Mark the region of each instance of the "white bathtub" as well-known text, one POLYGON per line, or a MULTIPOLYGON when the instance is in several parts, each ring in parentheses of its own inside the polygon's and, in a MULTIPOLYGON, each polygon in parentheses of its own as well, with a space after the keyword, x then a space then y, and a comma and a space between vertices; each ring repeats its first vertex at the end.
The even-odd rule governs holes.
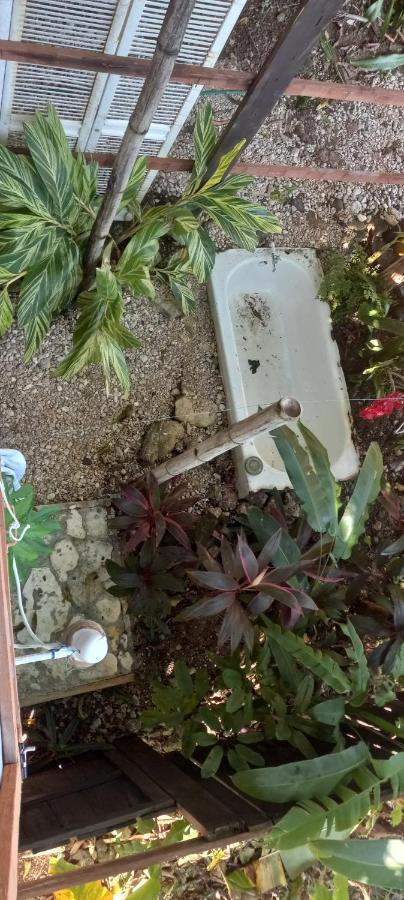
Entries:
MULTIPOLYGON (((342 480, 354 476, 358 469, 358 458, 351 439, 350 407, 337 346, 331 335, 329 304, 316 298, 323 271, 314 250, 272 251, 266 249, 253 252, 231 250, 218 254, 208 287, 217 338, 221 370, 226 394, 229 420, 235 423, 282 397, 295 397, 303 405, 302 422, 317 435, 327 448, 335 478, 342 480)), ((240 497, 258 489, 283 488, 290 484, 282 462, 269 433, 264 433, 234 452, 240 497)))

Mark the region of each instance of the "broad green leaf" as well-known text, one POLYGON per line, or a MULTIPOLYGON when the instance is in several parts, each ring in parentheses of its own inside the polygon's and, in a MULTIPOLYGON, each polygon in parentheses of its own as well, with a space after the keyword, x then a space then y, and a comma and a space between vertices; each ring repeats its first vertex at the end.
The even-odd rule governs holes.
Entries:
MULTIPOLYGON (((102 885, 101 881, 94 882, 74 887, 57 892, 54 895, 55 900, 112 900, 112 895, 110 891, 102 885)), ((62 858, 51 858, 49 867, 49 871, 53 874, 63 874, 64 872, 77 871, 79 867, 68 862, 62 858)))
POLYGON ((298 712, 304 712, 309 706, 313 696, 315 684, 314 683, 314 679, 309 675, 305 675, 300 681, 297 688, 295 700, 295 707, 298 712))
POLYGON ((255 206, 247 200, 238 197, 236 193, 226 188, 226 182, 213 188, 204 194, 198 194, 192 198, 194 204, 207 213, 214 222, 222 229, 232 242, 250 251, 255 251, 257 243, 257 232, 278 233, 282 230, 277 219, 263 208, 255 206))
MULTIPOLYGON (((24 274, 32 261, 35 265, 53 252, 56 245, 65 233, 61 228, 52 225, 48 225, 42 220, 36 217, 27 216, 30 220, 29 224, 14 225, 0 232, 0 266, 14 274, 24 274)), ((21 216, 13 216, 12 218, 18 220, 25 218, 21 216)))
POLYGON ((383 72, 388 71, 404 66, 404 53, 391 53, 393 54, 382 55, 369 58, 367 57, 356 59, 351 57, 349 60, 350 65, 369 71, 379 71, 383 72))
POLYGON ((334 883, 332 895, 332 900, 349 900, 349 891, 348 880, 342 875, 336 873, 334 876, 334 883))
POLYGON ((13 492, 12 500, 18 520, 21 522, 32 509, 34 500, 34 493, 32 485, 25 482, 17 491, 13 492))
POLYGON ((256 890, 254 883, 243 869, 237 869, 232 872, 226 873, 224 877, 229 887, 237 890, 238 891, 247 891, 256 890))
POLYGON ((341 519, 339 525, 337 537, 333 553, 337 559, 347 559, 364 530, 369 512, 369 506, 378 497, 383 471, 383 460, 379 445, 373 441, 368 449, 356 482, 354 490, 341 519))
POLYGON ((150 270, 148 266, 141 262, 141 258, 133 256, 130 260, 128 259, 124 268, 117 270, 116 274, 119 279, 120 283, 125 284, 130 287, 132 293, 136 296, 145 296, 152 300, 155 298, 155 289, 150 276, 150 270))
POLYGON ((79 251, 77 244, 66 236, 61 238, 55 245, 51 254, 41 261, 30 267, 22 282, 18 307, 18 322, 24 329, 26 345, 25 359, 28 361, 37 350, 48 331, 54 314, 62 302, 66 303, 72 298, 80 280, 81 275, 79 251))
POLYGON ((247 140, 242 139, 230 150, 220 158, 218 166, 213 174, 203 186, 198 193, 203 193, 210 190, 211 188, 220 183, 234 159, 240 154, 247 140))
POLYGON ((328 508, 328 515, 329 519, 327 529, 328 533, 334 538, 338 528, 338 490, 336 482, 332 474, 329 458, 326 448, 310 430, 299 421, 298 426, 310 455, 314 471, 319 480, 326 504, 328 508))
POLYGON ((45 187, 50 197, 49 207, 54 213, 56 218, 62 223, 70 219, 74 204, 73 197, 73 157, 58 115, 54 107, 49 107, 47 115, 37 112, 31 122, 25 123, 24 127, 26 140, 35 168, 45 187))
POLYGON ((381 787, 389 781, 392 794, 399 794, 404 786, 404 754, 402 753, 387 760, 371 760, 369 767, 360 766, 352 772, 352 780, 358 784, 359 791, 350 789, 340 784, 334 790, 334 797, 325 797, 318 801, 309 800, 290 810, 286 814, 273 828, 267 838, 267 842, 270 846, 280 850, 298 848, 312 839, 349 834, 380 802, 381 787), (370 770, 370 764, 376 775, 370 770))
POLYGON ((15 278, 15 273, 11 272, 8 270, 2 267, 0 267, 0 284, 3 283, 10 281, 10 280, 15 278))
POLYGON ((366 16, 371 23, 375 22, 380 19, 382 15, 383 7, 385 0, 374 0, 366 10, 366 16))
POLYGON ((147 170, 147 159, 143 156, 139 156, 135 163, 128 183, 123 193, 119 209, 130 207, 130 204, 136 201, 139 190, 145 178, 147 170))
POLYGON ((4 288, 0 293, 0 337, 4 335, 8 331, 12 324, 13 320, 13 308, 7 288, 4 288))
POLYGON ((402 891, 404 883, 404 841, 396 839, 384 839, 374 840, 368 839, 351 839, 343 841, 329 840, 318 840, 311 843, 310 847, 315 854, 327 867, 351 880, 388 890, 402 891))
POLYGON ((205 283, 208 279, 214 265, 216 252, 215 246, 205 229, 199 226, 198 230, 194 230, 183 237, 188 250, 189 258, 192 272, 200 283, 205 283))
POLYGON ((73 159, 73 173, 72 173, 74 193, 87 205, 91 205, 96 196, 97 190, 98 163, 93 161, 88 163, 81 152, 73 159))
POLYGON ((125 276, 126 270, 131 270, 133 264, 133 260, 141 262, 148 265, 154 260, 159 248, 159 238, 168 232, 169 228, 168 224, 157 221, 149 224, 145 224, 137 227, 138 229, 127 244, 118 263, 116 274, 120 281, 126 281, 125 276))
POLYGON ((265 766, 265 760, 263 756, 259 752, 255 751, 249 746, 245 745, 242 743, 237 743, 236 746, 237 753, 248 763, 253 766, 265 766))
POLYGON ((285 803, 298 800, 306 800, 312 797, 327 797, 350 773, 368 760, 369 754, 367 747, 360 743, 340 752, 285 765, 260 769, 256 769, 238 773, 232 776, 232 780, 238 788, 254 798, 274 802, 285 803))
POLYGON ((168 278, 169 285, 173 295, 176 304, 184 314, 188 314, 194 310, 195 306, 195 298, 191 288, 189 285, 170 274, 168 278))
POLYGON ((314 891, 310 896, 310 900, 332 900, 332 893, 327 888, 324 884, 317 884, 314 891))
POLYGON ((293 657, 294 661, 310 671, 325 684, 332 688, 338 693, 348 693, 350 688, 349 680, 341 668, 332 657, 313 648, 294 632, 284 631, 272 621, 266 630, 270 645, 276 644, 293 657))
POLYGON ((335 697, 320 702, 312 706, 310 710, 310 715, 317 721, 327 725, 335 726, 339 724, 345 712, 345 699, 342 697, 335 697))
POLYGON ((200 226, 198 219, 189 211, 187 207, 183 208, 173 209, 174 220, 170 230, 173 236, 181 241, 183 240, 193 232, 198 230, 200 226))
POLYGON ((307 452, 301 445, 295 433, 287 426, 282 426, 271 433, 285 466, 286 472, 306 514, 309 525, 317 532, 328 532, 330 528, 335 527, 335 497, 330 506, 330 486, 328 478, 325 487, 322 478, 324 467, 324 460, 322 460, 322 472, 314 470, 307 452))
POLYGON ((187 666, 183 660, 176 660, 174 667, 175 680, 181 693, 186 697, 192 696, 193 692, 193 682, 187 666))
MULTIPOLYGON (((279 521, 272 516, 255 506, 251 506, 247 508, 247 518, 249 527, 254 533, 262 549, 265 544, 273 535, 279 531, 279 521)), ((281 528, 281 533, 279 546, 274 553, 272 561, 274 565, 278 567, 292 564, 299 561, 301 556, 300 550, 297 544, 290 536, 286 529, 281 528)))
POLYGON ((234 669, 224 669, 222 675, 223 681, 226 687, 231 688, 241 688, 243 683, 241 671, 234 669))
POLYGON ((363 703, 367 695, 370 676, 366 656, 364 650, 363 644, 352 623, 348 620, 347 623, 340 623, 341 631, 350 639, 352 645, 352 649, 346 647, 346 652, 356 665, 350 671, 350 677, 352 685, 353 695, 350 702, 354 705, 359 705, 363 703))
POLYGON ((126 900, 158 900, 161 895, 161 880, 157 877, 150 877, 149 879, 138 887, 127 896, 126 900))
POLYGON ((224 751, 222 747, 217 744, 211 749, 204 762, 201 768, 201 776, 205 778, 214 776, 218 770, 221 764, 223 757, 224 751))
POLYGON ((108 266, 96 270, 96 287, 92 291, 82 293, 79 299, 80 315, 73 334, 73 349, 58 367, 57 373, 63 377, 70 377, 78 373, 86 365, 92 363, 101 363, 104 371, 107 393, 111 388, 111 375, 114 373, 123 392, 127 395, 130 386, 128 370, 123 350, 139 347, 139 341, 121 322, 123 311, 123 302, 119 286, 115 277, 108 266))
POLYGON ((20 154, 15 154, 0 144, 0 209, 8 211, 13 210, 21 212, 27 210, 46 220, 53 219, 49 206, 50 198, 32 164, 27 157, 20 154))
POLYGON ((216 132, 213 121, 213 111, 210 103, 205 103, 198 112, 196 119, 193 136, 195 161, 194 162, 194 178, 199 182, 206 170, 207 162, 213 151, 216 143, 216 132))

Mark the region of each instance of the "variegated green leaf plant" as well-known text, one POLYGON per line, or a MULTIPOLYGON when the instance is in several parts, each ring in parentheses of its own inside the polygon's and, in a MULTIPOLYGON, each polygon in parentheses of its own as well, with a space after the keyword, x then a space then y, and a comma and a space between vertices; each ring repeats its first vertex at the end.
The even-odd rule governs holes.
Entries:
POLYGON ((129 213, 132 222, 109 239, 93 285, 78 296, 87 241, 99 204, 97 193, 97 164, 84 161, 83 155, 73 156, 56 110, 51 106, 46 114, 38 112, 24 128, 29 157, 0 148, 0 337, 10 328, 14 315, 14 297, 9 289, 14 282, 20 282, 16 310, 17 319, 25 334, 25 359, 29 361, 48 333, 55 315, 77 299, 79 314, 74 332, 72 349, 56 370, 58 374, 66 377, 77 374, 87 363, 102 363, 108 391, 114 374, 123 392, 128 393, 130 384, 125 351, 139 346, 137 338, 125 327, 122 288, 128 288, 132 295, 154 299, 156 282, 167 284, 182 312, 191 313, 195 303, 192 287, 193 279, 202 283, 208 279, 215 260, 215 245, 200 220, 201 215, 221 228, 232 242, 249 250, 255 250, 258 232, 271 233, 281 231, 278 220, 265 209, 237 195, 254 179, 226 174, 243 142, 222 157, 214 174, 203 183, 208 159, 217 140, 211 106, 205 105, 198 114, 194 134, 195 161, 194 170, 184 194, 174 203, 153 207, 141 207, 137 196, 146 174, 146 159, 138 158, 120 206, 129 213), (168 238, 167 246, 171 253, 160 254, 161 238, 168 238))

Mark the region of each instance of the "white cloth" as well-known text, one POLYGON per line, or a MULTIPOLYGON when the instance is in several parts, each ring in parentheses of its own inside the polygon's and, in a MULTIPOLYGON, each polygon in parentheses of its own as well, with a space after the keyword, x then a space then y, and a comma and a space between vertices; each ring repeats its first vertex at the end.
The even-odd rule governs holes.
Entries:
POLYGON ((25 457, 20 451, 13 449, 0 449, 0 462, 1 472, 13 478, 14 489, 19 490, 21 479, 24 477, 27 465, 25 457))

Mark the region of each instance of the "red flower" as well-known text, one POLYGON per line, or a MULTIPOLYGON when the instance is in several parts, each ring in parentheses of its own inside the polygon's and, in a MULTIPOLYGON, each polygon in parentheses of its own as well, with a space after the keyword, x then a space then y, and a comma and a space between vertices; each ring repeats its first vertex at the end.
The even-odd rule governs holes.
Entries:
POLYGON ((375 400, 374 402, 359 412, 359 417, 366 420, 372 420, 372 419, 385 416, 390 415, 397 410, 404 409, 404 393, 399 391, 395 391, 385 397, 375 400))

